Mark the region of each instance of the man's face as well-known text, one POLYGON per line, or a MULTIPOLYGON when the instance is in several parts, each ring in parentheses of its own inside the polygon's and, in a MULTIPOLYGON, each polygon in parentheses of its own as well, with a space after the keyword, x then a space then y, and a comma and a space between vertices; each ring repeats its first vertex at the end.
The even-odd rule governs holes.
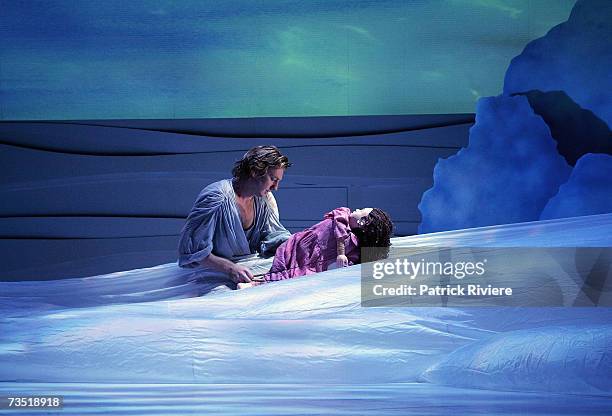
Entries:
POLYGON ((259 186, 258 190, 258 194, 265 197, 268 192, 278 189, 279 184, 283 177, 285 169, 281 168, 269 168, 266 173, 261 177, 257 178, 259 186))

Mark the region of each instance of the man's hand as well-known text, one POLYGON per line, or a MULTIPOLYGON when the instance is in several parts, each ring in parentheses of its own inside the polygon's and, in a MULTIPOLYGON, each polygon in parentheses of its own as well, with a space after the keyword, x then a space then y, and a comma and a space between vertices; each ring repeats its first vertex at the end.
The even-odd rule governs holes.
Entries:
POLYGON ((233 264, 233 267, 229 270, 229 274, 231 279, 234 283, 251 283, 254 279, 252 272, 246 267, 242 265, 238 264, 233 264))
POLYGON ((231 280, 236 283, 251 283, 254 277, 251 271, 246 267, 240 264, 236 264, 229 260, 212 254, 212 253, 202 261, 203 265, 228 274, 231 280))
POLYGON ((350 264, 346 255, 338 255, 336 261, 338 268, 346 267, 350 264))

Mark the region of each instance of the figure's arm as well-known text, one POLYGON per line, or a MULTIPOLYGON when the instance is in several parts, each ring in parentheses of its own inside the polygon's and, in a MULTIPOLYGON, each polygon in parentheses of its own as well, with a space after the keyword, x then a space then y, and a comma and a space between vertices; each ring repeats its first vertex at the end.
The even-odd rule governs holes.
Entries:
POLYGON ((348 259, 346 255, 345 254, 345 243, 343 238, 339 238, 336 240, 337 244, 337 255, 336 262, 338 267, 344 267, 348 266, 348 259))
POLYGON ((337 251, 336 263, 338 267, 345 267, 349 265, 349 262, 345 252, 345 242, 348 237, 349 239, 349 223, 348 219, 351 212, 349 208, 343 207, 339 207, 324 215, 324 219, 333 219, 333 232, 336 239, 337 251))

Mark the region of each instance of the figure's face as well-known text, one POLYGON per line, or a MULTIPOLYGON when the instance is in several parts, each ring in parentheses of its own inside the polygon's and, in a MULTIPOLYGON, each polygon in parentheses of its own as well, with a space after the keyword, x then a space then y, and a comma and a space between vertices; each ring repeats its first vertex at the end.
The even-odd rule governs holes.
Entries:
POLYGON ((282 180, 284 173, 285 168, 269 168, 263 176, 256 178, 258 186, 258 195, 265 196, 269 192, 277 190, 280 182, 282 180))
POLYGON ((366 217, 372 212, 373 208, 361 208, 363 209, 358 209, 351 212, 349 219, 349 226, 352 228, 361 228, 360 221, 366 217))

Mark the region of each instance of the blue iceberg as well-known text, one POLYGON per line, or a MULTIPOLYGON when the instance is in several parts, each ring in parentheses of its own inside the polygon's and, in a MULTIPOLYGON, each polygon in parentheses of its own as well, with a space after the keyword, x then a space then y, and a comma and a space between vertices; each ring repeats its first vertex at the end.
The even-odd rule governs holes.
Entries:
POLYGON ((612 50, 608 42, 612 35, 612 25, 608 22, 612 11, 612 3, 606 0, 577 1, 567 21, 553 28, 543 37, 530 42, 521 54, 513 59, 506 73, 504 84, 504 94, 524 93, 532 90, 549 91, 563 91, 583 108, 591 111, 598 117, 606 122, 608 127, 612 126, 612 99, 609 93, 612 87, 612 80, 609 69, 612 62, 612 50))
POLYGON ((540 218, 544 220, 558 218, 607 213, 612 212, 612 156, 604 154, 587 154, 578 160, 567 183, 561 185, 558 194, 553 197, 544 208, 540 218))
POLYGON ((557 193, 560 185, 566 181, 571 171, 570 167, 556 149, 556 144, 542 118, 535 114, 525 97, 498 96, 480 99, 477 106, 476 123, 470 130, 470 140, 468 146, 449 158, 439 160, 434 170, 434 186, 424 193, 419 206, 422 216, 419 233, 423 233, 536 220, 549 199, 557 193))

